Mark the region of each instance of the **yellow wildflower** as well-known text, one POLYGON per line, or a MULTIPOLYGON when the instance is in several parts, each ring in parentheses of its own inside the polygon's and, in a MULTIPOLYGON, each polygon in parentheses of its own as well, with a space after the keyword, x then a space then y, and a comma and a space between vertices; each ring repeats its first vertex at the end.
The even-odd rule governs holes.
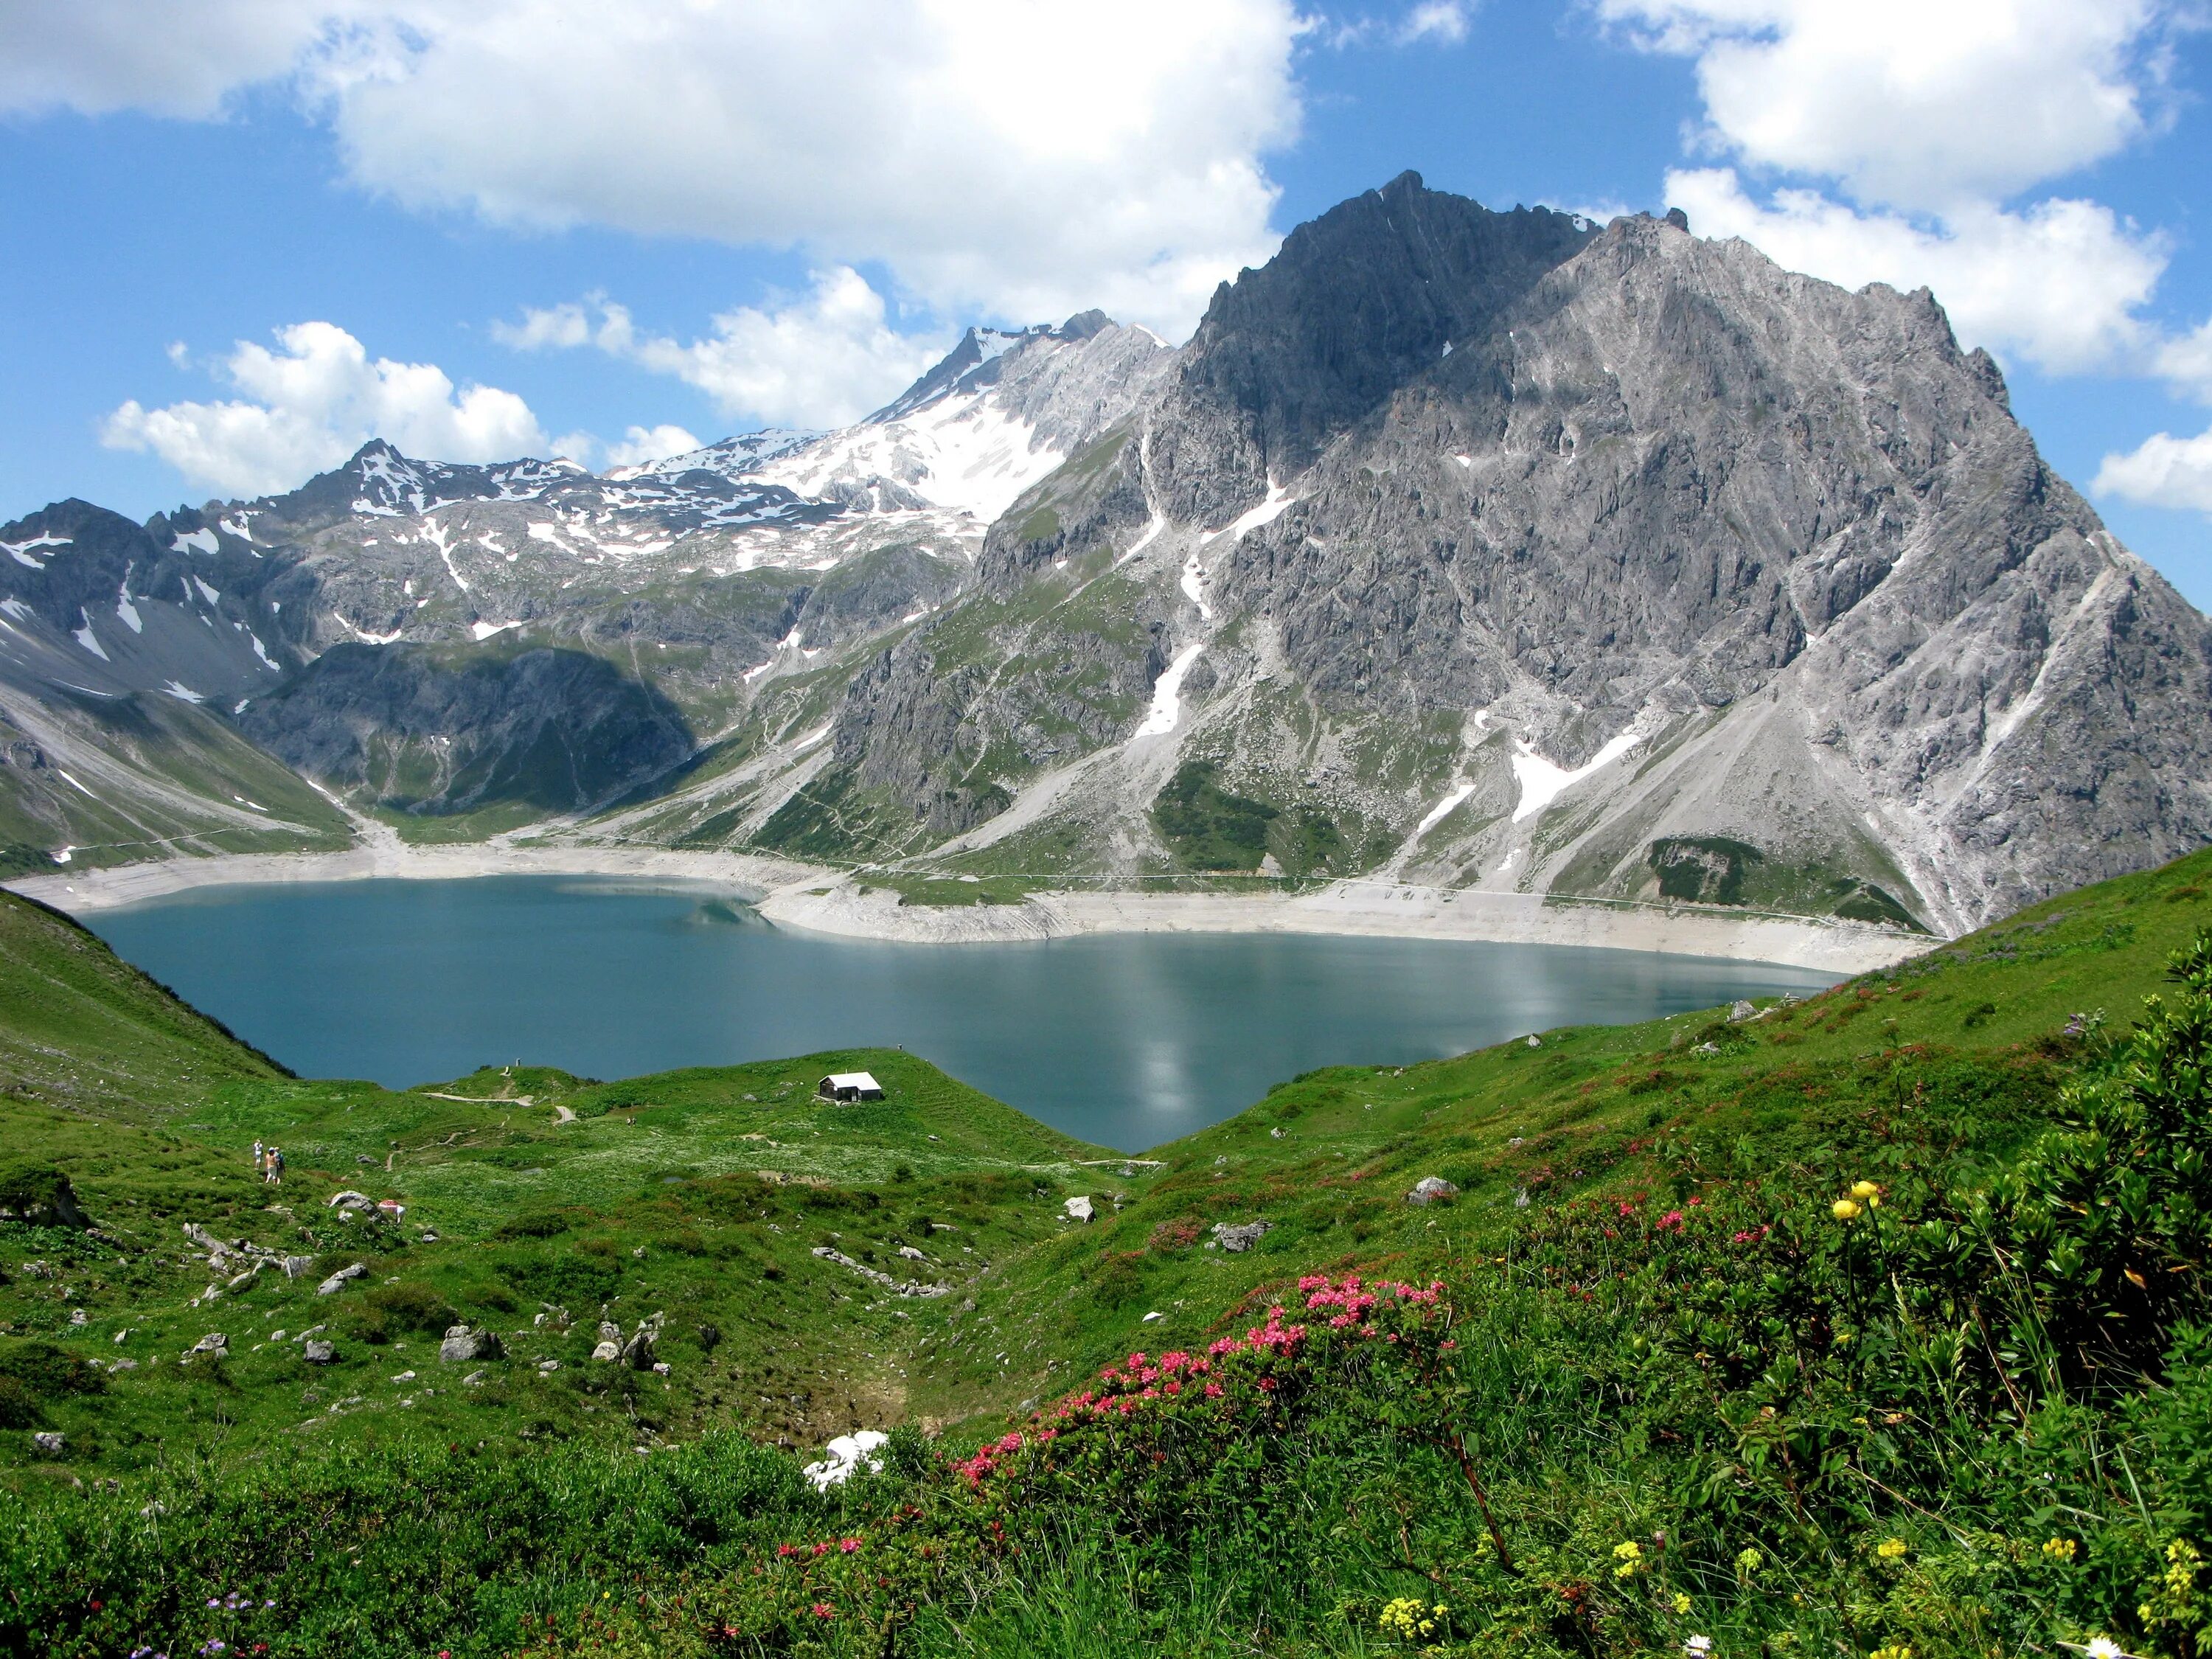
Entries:
POLYGON ((1832 1213, 1838 1221, 1847 1222, 1856 1218, 1861 1212, 1861 1206, 1852 1200, 1846 1198, 1836 1200, 1832 1206, 1832 1213))
POLYGON ((1685 1615, 1690 1611, 1692 1604, 1691 1598, 1686 1593, 1677 1592, 1673 1598, 1674 1611, 1678 1616, 1685 1615))
POLYGON ((1762 1556, 1757 1549, 1747 1547, 1739 1553, 1735 1559, 1735 1565, 1739 1577, 1747 1579, 1756 1574, 1764 1564, 1762 1556))
POLYGON ((2042 1544, 2041 1552, 2045 1558, 2057 1562, 2070 1563, 2075 1559, 2078 1547, 2075 1540, 2060 1537, 2053 1537, 2042 1544))
POLYGON ((1912 1659, 1913 1650, 1911 1647, 1900 1644, 1892 1644, 1873 1650, 1869 1659, 1912 1659))
POLYGON ((1862 1180, 1854 1183, 1850 1190, 1853 1197, 1861 1200, 1872 1199, 1879 1194, 1880 1189, 1876 1183, 1870 1181, 1862 1180))
POLYGON ((1883 1541, 1877 1547, 1876 1554, 1882 1559, 1890 1560, 1899 1559, 1907 1553, 1908 1547, 1903 1540, 1893 1537, 1883 1541))

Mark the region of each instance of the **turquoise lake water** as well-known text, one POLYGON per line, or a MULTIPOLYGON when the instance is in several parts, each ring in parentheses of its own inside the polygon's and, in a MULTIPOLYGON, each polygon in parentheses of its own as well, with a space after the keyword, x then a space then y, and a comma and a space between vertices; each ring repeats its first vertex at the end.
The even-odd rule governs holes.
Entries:
POLYGON ((1792 968, 1592 948, 1281 935, 1120 935, 1018 944, 912 945, 846 939, 775 930, 743 906, 696 890, 542 877, 211 888, 88 918, 119 953, 305 1076, 361 1078, 404 1087, 519 1059, 603 1079, 867 1044, 902 1044, 970 1084, 1068 1133, 1125 1151, 1143 1150, 1231 1115, 1298 1072, 1336 1063, 1398 1064, 1450 1054, 1562 1024, 1632 1022, 1755 995, 1822 988, 1836 976, 1792 968))

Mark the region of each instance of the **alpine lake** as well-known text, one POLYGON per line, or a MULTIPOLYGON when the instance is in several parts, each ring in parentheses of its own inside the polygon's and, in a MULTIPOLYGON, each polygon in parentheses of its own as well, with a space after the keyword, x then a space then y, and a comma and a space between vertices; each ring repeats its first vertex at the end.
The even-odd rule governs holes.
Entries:
POLYGON ((878 942, 779 930, 735 899, 683 885, 520 876, 207 888, 89 916, 88 923, 122 956, 303 1076, 364 1079, 401 1089, 517 1060, 605 1079, 872 1044, 905 1046, 971 1085, 1070 1134, 1129 1152, 1160 1145, 1233 1115, 1293 1074, 1336 1064, 1395 1065, 1448 1055, 1561 1025, 1639 1021, 1751 997, 1824 989, 1838 976, 1800 968, 1607 949, 1284 934, 1121 934, 1019 943, 925 944, 878 942))

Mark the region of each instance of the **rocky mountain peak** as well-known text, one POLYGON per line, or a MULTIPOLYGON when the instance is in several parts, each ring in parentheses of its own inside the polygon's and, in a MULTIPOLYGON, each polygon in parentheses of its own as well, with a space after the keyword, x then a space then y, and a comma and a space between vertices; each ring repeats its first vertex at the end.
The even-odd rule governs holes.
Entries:
POLYGON ((1580 216, 1538 207, 1497 213, 1466 198, 1431 190, 1411 171, 1293 229, 1273 260, 1219 287, 1173 376, 1155 430, 1172 436, 1154 449, 1158 494, 1182 514, 1212 520, 1243 511, 1312 461, 1331 439, 1372 412, 1396 389, 1466 338, 1480 337, 1547 274, 1576 255, 1599 233, 1580 216))

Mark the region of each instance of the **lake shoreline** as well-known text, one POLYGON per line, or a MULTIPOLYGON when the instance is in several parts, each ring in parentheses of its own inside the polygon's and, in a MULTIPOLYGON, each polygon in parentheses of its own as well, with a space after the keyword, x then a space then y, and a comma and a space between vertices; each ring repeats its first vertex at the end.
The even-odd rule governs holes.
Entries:
POLYGON ((667 883, 715 888, 751 902, 775 926, 810 933, 896 942, 971 945, 1121 933, 1287 933, 1582 946, 1780 964, 1849 975, 1874 970, 1930 950, 1942 941, 1856 923, 1717 913, 1710 909, 1549 901, 1534 895, 1431 888, 1391 881, 1350 879, 1303 895, 1041 890, 1018 904, 944 907, 902 905, 896 894, 839 872, 760 854, 578 844, 414 846, 388 834, 346 852, 168 860, 10 879, 7 888, 78 916, 204 888, 378 879, 456 880, 506 874, 667 883))

